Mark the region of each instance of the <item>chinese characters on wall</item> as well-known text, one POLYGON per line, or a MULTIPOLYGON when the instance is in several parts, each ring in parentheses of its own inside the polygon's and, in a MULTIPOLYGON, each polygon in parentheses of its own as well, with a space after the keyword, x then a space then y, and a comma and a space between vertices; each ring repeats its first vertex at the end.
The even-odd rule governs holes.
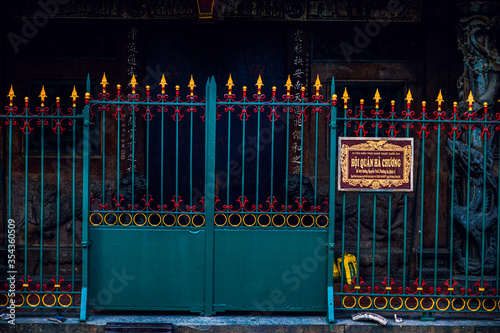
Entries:
MULTIPOLYGON (((302 88, 305 88, 304 100, 307 100, 310 76, 309 69, 309 51, 308 34, 302 29, 297 29, 292 32, 291 41, 291 56, 290 68, 292 84, 292 89, 294 96, 294 101, 301 101, 302 88)), ((292 174, 299 174, 302 166, 302 162, 301 153, 304 148, 303 138, 304 134, 303 122, 305 119, 304 108, 297 106, 293 108, 293 115, 290 119, 290 130, 289 173, 292 174)))

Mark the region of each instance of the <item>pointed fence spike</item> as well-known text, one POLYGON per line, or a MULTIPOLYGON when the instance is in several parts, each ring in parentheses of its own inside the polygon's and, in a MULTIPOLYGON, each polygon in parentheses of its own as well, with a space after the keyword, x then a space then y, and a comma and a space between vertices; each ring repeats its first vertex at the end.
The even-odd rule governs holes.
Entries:
POLYGON ((193 77, 193 76, 192 74, 189 82, 188 86, 191 90, 195 89, 193 88, 196 87, 193 77))
POLYGON ((287 89, 291 89, 292 85, 291 78, 290 80, 290 75, 288 75, 287 82, 286 80, 285 86, 287 89))
POLYGON ((314 86, 317 89, 315 90, 320 90, 318 89, 322 86, 320 80, 319 75, 318 73, 314 86))
POLYGON ((374 98, 373 98, 377 104, 378 104, 381 99, 382 99, 379 92, 378 88, 377 87, 376 92, 374 98))
POLYGON ((11 85, 9 93, 7 96, 8 97, 11 99, 14 97, 16 97, 14 93, 13 86, 14 85, 11 85))
POLYGON ((104 89, 107 84, 108 86, 108 82, 107 79, 105 75, 105 72, 103 72, 103 76, 100 84, 104 89))
POLYGON ((167 85, 168 85, 165 79, 165 77, 163 73, 162 76, 160 83, 158 84, 163 88, 167 85))
POLYGON ((350 98, 347 92, 347 88, 345 86, 345 89, 343 95, 341 99, 345 100, 344 101, 344 103, 347 103, 348 99, 350 99, 350 98))
POLYGON ((412 100, 413 100, 411 92, 411 91, 409 88, 407 95, 405 99, 409 105, 409 102, 410 104, 412 100))
POLYGON ((231 90, 234 85, 231 74, 229 74, 229 78, 226 85, 227 86, 229 87, 227 88, 231 90))

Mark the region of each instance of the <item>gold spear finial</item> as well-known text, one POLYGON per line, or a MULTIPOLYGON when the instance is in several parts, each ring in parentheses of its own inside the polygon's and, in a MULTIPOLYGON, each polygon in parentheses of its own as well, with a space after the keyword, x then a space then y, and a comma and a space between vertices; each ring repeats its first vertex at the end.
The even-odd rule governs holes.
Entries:
POLYGON ((109 84, 108 83, 107 79, 105 75, 105 73, 103 73, 103 76, 100 84, 105 90, 105 86, 109 84))
POLYGON ((229 76, 226 86, 227 86, 231 89, 234 85, 231 74, 229 74, 229 76))
POLYGON ((70 97, 72 98, 73 103, 73 107, 77 106, 76 105, 76 98, 79 98, 79 96, 78 96, 76 91, 76 87, 74 85, 74 88, 70 97))
POLYGON ((472 94, 472 91, 470 91, 467 101, 469 105, 469 110, 472 110, 472 104, 475 102, 472 94))
POLYGON ((195 83, 193 79, 193 78, 192 74, 188 85, 188 86, 190 89, 191 90, 195 89, 193 88, 196 87, 195 83))
POLYGON ((411 104, 412 99, 413 100, 410 88, 408 91, 407 97, 405 99, 409 105, 410 102, 411 104))
POLYGON ((349 95, 348 97, 347 89, 345 88, 342 99, 344 100, 344 104, 347 104, 348 99, 350 99, 349 95))
POLYGON ((438 111, 441 111, 441 107, 442 103, 444 100, 443 98, 441 88, 438 95, 438 96, 436 100, 437 103, 438 101, 438 111))
POLYGON ((373 99, 374 99, 377 104, 379 104, 379 102, 382 98, 381 97, 378 89, 377 88, 375 95, 373 99))
POLYGON ((138 84, 135 77, 135 75, 134 73, 131 79, 130 84, 131 85, 133 90, 135 90, 135 88, 138 84))
POLYGON ((229 74, 229 78, 226 85, 227 86, 229 91, 231 91, 233 86, 234 86, 234 85, 231 74, 229 74))
POLYGON ((163 73, 161 80, 159 84, 162 88, 163 90, 167 84, 168 85, 165 79, 165 77, 163 73))
POLYGON ((290 96, 290 90, 292 86, 292 81, 291 83, 290 75, 288 75, 287 82, 286 80, 285 86, 287 89, 287 96, 290 96))
POLYGON ((319 75, 318 73, 314 86, 317 89, 315 90, 319 90, 320 87, 322 87, 319 77, 319 75))
POLYGON ((44 87, 44 85, 42 85, 42 89, 39 96, 37 96, 41 98, 41 105, 44 106, 44 102, 47 97, 44 87))
POLYGON ((17 96, 14 95, 13 86, 11 85, 9 93, 7 96, 7 98, 8 96, 10 100, 11 99, 17 96))
POLYGON ((260 88, 264 85, 262 79, 261 80, 261 75, 259 75, 257 82, 255 85, 259 88, 257 89, 262 89, 260 88))

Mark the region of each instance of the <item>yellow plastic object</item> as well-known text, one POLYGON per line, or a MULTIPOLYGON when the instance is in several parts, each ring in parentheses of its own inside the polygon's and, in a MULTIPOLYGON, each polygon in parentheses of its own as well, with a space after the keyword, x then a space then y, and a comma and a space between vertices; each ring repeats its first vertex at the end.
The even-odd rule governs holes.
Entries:
POLYGON ((341 274, 341 265, 344 265, 345 278, 348 284, 352 284, 352 282, 357 275, 357 260, 355 256, 351 254, 345 253, 344 254, 343 258, 338 258, 334 264, 333 270, 333 274, 334 280, 340 280, 341 274))

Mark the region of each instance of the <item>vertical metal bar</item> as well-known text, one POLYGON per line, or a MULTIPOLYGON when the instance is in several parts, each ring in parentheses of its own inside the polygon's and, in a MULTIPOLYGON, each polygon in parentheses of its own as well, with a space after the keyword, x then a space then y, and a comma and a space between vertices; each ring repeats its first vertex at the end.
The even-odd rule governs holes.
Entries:
POLYGON ((388 248, 387 261, 388 259, 387 268, 387 287, 391 288, 390 279, 391 275, 390 271, 391 263, 391 240, 392 220, 392 202, 393 194, 391 191, 389 194, 389 198, 388 219, 388 248))
POLYGON ((437 152, 436 175, 436 194, 435 192, 436 197, 435 204, 436 208, 435 217, 435 227, 434 252, 435 250, 434 257, 434 296, 437 292, 437 275, 438 265, 437 267, 438 259, 438 236, 439 214, 439 206, 440 194, 439 196, 440 188, 440 175, 441 141, 441 128, 440 123, 438 123, 437 132, 438 137, 437 138, 437 152))
MULTIPOLYGON (((90 152, 89 145, 90 107, 86 96, 86 104, 83 110, 83 131, 82 172, 82 282, 80 316, 80 321, 85 321, 86 319, 87 294, 88 282, 88 248, 89 244, 88 235, 89 211, 89 197, 90 193, 89 189, 90 183, 89 179, 90 175, 90 152)), ((88 74, 87 78, 86 89, 88 95, 90 91, 90 78, 88 74)))
MULTIPOLYGON (((60 243, 60 236, 59 232, 60 218, 60 208, 61 186, 61 145, 60 138, 61 134, 60 127, 56 126, 55 132, 57 136, 57 184, 56 191, 57 195, 56 204, 56 238, 56 284, 59 285, 59 275, 60 243)), ((57 115, 60 116, 60 108, 57 108, 57 115)), ((58 124, 61 120, 59 117, 57 121, 58 124)))
MULTIPOLYGON (((72 182, 72 274, 71 285, 75 287, 75 244, 76 232, 75 228, 76 218, 76 192, 75 194, 76 188, 76 133, 77 121, 75 117, 72 121, 72 182)), ((73 107, 73 115, 75 116, 76 111, 76 107, 73 107)))
MULTIPOLYGON (((451 220, 450 227, 450 245, 449 250, 450 248, 449 267, 449 279, 450 287, 452 287, 453 269, 454 264, 453 257, 453 247, 454 217, 454 213, 455 191, 455 159, 456 131, 453 131, 453 143, 452 154, 452 158, 451 189, 451 197, 450 201, 451 203, 450 222, 451 220)), ((454 112, 454 120, 456 120, 456 112, 454 112)), ((453 126, 457 126, 454 123, 453 126)))
MULTIPOLYGON (((336 210, 335 204, 336 190, 336 172, 337 150, 337 108, 333 101, 333 96, 335 92, 335 84, 334 77, 332 77, 330 96, 332 97, 332 103, 330 115, 331 122, 330 125, 330 155, 329 178, 329 213, 328 236, 328 257, 327 276, 328 322, 332 324, 335 320, 334 309, 334 294, 333 281, 334 253, 335 220, 336 210)), ((287 120, 287 131, 289 125, 288 118, 287 120)))
MULTIPOLYGON (((25 194, 24 221, 25 225, 24 236, 24 268, 25 284, 29 280, 27 279, 28 275, 27 271, 28 259, 28 190, 29 186, 28 181, 29 159, 29 134, 28 136, 29 129, 25 128, 25 194)), ((28 115, 28 109, 26 106, 26 115, 28 115)), ((27 122, 30 119, 26 118, 27 122)))
MULTIPOLYGON (((116 112, 117 122, 117 142, 116 140, 117 146, 117 152, 116 181, 116 199, 119 204, 120 200, 120 167, 121 151, 120 153, 121 147, 121 116, 122 118, 121 109, 121 105, 117 104, 116 106, 117 108, 116 112)), ((117 101, 120 101, 121 97, 121 93, 117 95, 117 101)), ((117 206, 116 209, 118 211, 121 209, 117 206)), ((163 140, 161 140, 161 144, 163 145, 163 140)), ((163 175, 163 172, 160 173, 163 175)), ((119 219, 119 214, 118 217, 119 219)))
MULTIPOLYGON (((423 243, 423 238, 424 212, 425 186, 425 130, 423 130, 421 136, 422 134, 421 147, 421 187, 420 210, 420 227, 419 246, 420 250, 419 257, 419 267, 418 271, 419 276, 418 280, 421 285, 422 283, 422 275, 423 243)), ((424 110, 422 117, 422 120, 425 120, 426 115, 424 110)), ((419 290, 418 294, 421 295, 423 291, 419 290)), ((426 124, 422 123, 421 125, 423 126, 426 124)))
MULTIPOLYGON (((482 136, 483 142, 483 187, 482 210, 482 216, 481 239, 481 257, 482 261, 481 268, 481 275, 482 285, 484 282, 484 274, 485 252, 485 234, 486 212, 486 208, 487 204, 486 197, 487 190, 486 185, 486 177, 487 169, 486 171, 488 149, 487 146, 487 136, 490 132, 483 132, 483 138, 482 136)), ((485 107, 485 121, 488 121, 487 110, 485 107)), ((487 127, 490 126, 486 123, 482 125, 487 127)), ((500 264, 497 261, 497 265, 500 264)))
MULTIPOLYGON (((231 167, 231 158, 230 160, 231 152, 231 108, 228 108, 227 115, 228 113, 227 130, 228 141, 227 146, 227 162, 226 189, 226 206, 230 207, 229 206, 230 194, 230 185, 231 171, 230 173, 231 167)), ((231 95, 229 95, 229 99, 231 100, 231 95)))
POLYGON ((44 138, 45 134, 45 124, 42 118, 41 125, 41 137, 40 144, 41 148, 40 161, 41 166, 40 167, 40 183, 41 181, 40 190, 40 281, 39 279, 40 285, 43 285, 43 244, 44 236, 43 238, 44 228, 44 188, 45 168, 44 168, 45 150, 44 148, 45 142, 44 138))
POLYGON ((214 264, 214 233, 215 199, 215 162, 216 140, 216 111, 217 85, 213 76, 207 81, 206 92, 206 104, 205 108, 206 112, 205 123, 205 194, 206 198, 205 211, 205 220, 207 221, 205 225, 206 240, 205 257, 206 273, 205 280, 205 310, 204 314, 208 316, 215 314, 213 310, 214 264))
POLYGON ((468 268, 469 258, 469 238, 470 206, 470 201, 471 197, 470 192, 470 181, 471 167, 470 163, 471 157, 471 145, 472 141, 473 129, 469 125, 468 142, 468 155, 467 162, 468 160, 467 171, 467 177, 466 184, 467 182, 466 207, 466 245, 465 247, 466 251, 465 274, 465 281, 464 285, 466 290, 468 289, 469 280, 468 278, 469 272, 468 268))
POLYGON ((257 107, 257 132, 256 137, 257 135, 256 141, 257 139, 256 146, 256 180, 255 201, 256 210, 258 213, 259 201, 259 175, 260 153, 260 144, 261 122, 261 118, 260 109, 262 105, 261 104, 261 99, 262 95, 258 95, 258 99, 256 107, 257 107))

